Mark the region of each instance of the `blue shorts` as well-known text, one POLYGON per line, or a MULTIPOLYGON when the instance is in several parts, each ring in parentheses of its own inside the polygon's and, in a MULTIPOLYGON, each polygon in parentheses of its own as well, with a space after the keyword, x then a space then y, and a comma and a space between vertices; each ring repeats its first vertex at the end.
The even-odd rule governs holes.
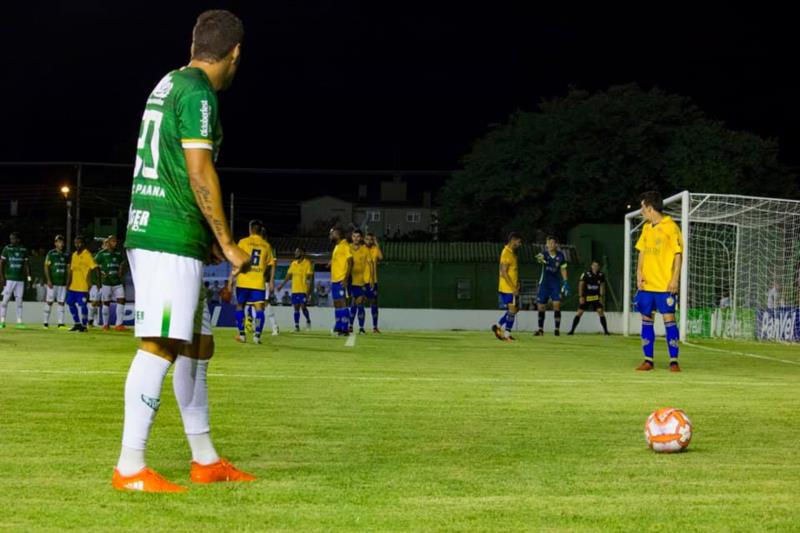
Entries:
POLYGON ((365 286, 351 285, 350 288, 350 294, 351 298, 355 299, 360 298, 365 296, 366 294, 365 286))
POLYGON ((293 305, 305 305, 307 302, 307 294, 305 293, 292 293, 291 297, 291 301, 293 305))
POLYGON ((376 284, 365 285, 365 290, 367 298, 371 300, 377 300, 378 296, 378 285, 376 284))
POLYGON ((515 295, 512 293, 507 293, 499 292, 499 306, 501 309, 505 309, 511 304, 515 304, 515 295))
POLYGON ((661 314, 675 314, 678 296, 667 292, 638 291, 634 299, 634 308, 641 314, 645 316, 652 316, 656 311, 661 314))
POLYGON ((69 307, 74 304, 80 305, 84 305, 87 303, 89 294, 88 292, 80 292, 69 290, 68 289, 66 299, 66 303, 69 307))
POLYGON ((546 304, 550 300, 554 302, 560 302, 561 298, 561 288, 560 284, 544 283, 539 286, 537 297, 537 302, 540 304, 546 304))
POLYGON ((262 290, 243 288, 236 287, 236 300, 238 305, 261 303, 266 300, 266 291, 262 290))
POLYGON ((344 286, 342 282, 332 282, 331 285, 331 294, 333 300, 342 300, 346 299, 346 294, 344 286))

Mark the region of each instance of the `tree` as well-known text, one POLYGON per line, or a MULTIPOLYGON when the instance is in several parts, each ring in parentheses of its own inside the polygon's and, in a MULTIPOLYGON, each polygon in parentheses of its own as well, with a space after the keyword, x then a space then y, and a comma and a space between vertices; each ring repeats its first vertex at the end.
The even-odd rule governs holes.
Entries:
POLYGON ((563 233, 577 222, 617 222, 642 190, 657 189, 667 195, 687 188, 695 191, 797 197, 796 181, 778 161, 778 141, 727 129, 723 123, 708 118, 687 98, 655 89, 644 91, 633 83, 593 94, 572 88, 565 96, 542 102, 536 112, 516 111, 505 125, 494 128, 474 144, 471 152, 463 158, 463 168, 454 173, 439 195, 441 232, 449 239, 496 240, 513 229, 532 236, 545 230, 563 233))

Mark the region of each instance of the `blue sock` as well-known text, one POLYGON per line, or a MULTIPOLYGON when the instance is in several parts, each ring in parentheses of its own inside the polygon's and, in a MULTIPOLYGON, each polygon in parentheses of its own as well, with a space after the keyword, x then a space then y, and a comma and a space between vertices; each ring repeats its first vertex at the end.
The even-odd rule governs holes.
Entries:
POLYGON ((260 337, 264 327, 265 321, 265 310, 255 310, 255 335, 260 337))
POLYGON ((302 312, 305 318, 307 323, 310 323, 310 314, 308 309, 306 308, 308 307, 302 307, 302 312))
POLYGON ((296 327, 299 327, 300 312, 297 310, 295 310, 293 314, 294 322, 296 327))
POLYGON ((377 303, 373 303, 371 306, 371 314, 372 318, 373 328, 377 329, 378 327, 378 320, 379 314, 378 307, 377 303))
POLYGON ((500 319, 498 322, 498 325, 503 326, 505 326, 507 322, 508 317, 508 313, 506 312, 500 319))
POLYGON ((335 323, 334 330, 338 332, 346 332, 348 328, 349 322, 349 309, 345 308, 335 308, 335 323))
POLYGON ((353 304, 349 309, 349 326, 351 327, 354 325, 356 317, 356 312, 357 308, 355 304, 353 304))
POLYGON ((679 331, 676 323, 673 321, 671 322, 665 322, 666 338, 669 354, 671 362, 677 362, 679 351, 679 331))
POLYGON ((365 306, 360 304, 357 308, 357 314, 359 325, 360 328, 363 329, 365 324, 365 306))
POLYGON ((643 319, 641 327, 642 348, 646 360, 652 364, 653 362, 654 347, 655 335, 653 321, 644 321, 643 319))
POLYGON ((507 313, 505 321, 505 327, 506 331, 511 331, 514 325, 515 321, 515 315, 510 313, 507 313))
POLYGON ((88 316, 89 312, 88 310, 88 306, 86 302, 82 302, 78 305, 80 305, 80 309, 82 314, 82 318, 81 322, 83 326, 87 326, 88 322, 88 316))
POLYGON ((245 319, 245 313, 243 309, 237 309, 235 315, 237 327, 241 335, 243 335, 245 331, 244 321, 245 319))
POLYGON ((82 322, 78 311, 78 307, 76 303, 74 302, 70 302, 69 305, 69 309, 73 319, 74 324, 81 324, 82 322))

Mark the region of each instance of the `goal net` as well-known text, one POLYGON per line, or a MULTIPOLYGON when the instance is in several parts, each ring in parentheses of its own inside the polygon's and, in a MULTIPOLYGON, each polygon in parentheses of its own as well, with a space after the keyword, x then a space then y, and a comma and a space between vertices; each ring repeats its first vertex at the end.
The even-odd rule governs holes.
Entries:
MULTIPOLYGON (((685 245, 679 302, 679 315, 681 339, 689 337, 716 337, 800 342, 800 201, 732 195, 684 192, 665 199, 665 212, 681 226, 685 245)), ((635 247, 644 222, 639 209, 625 216, 625 298, 623 327, 627 335, 637 322, 632 302, 636 289, 636 270, 638 253, 635 247)))

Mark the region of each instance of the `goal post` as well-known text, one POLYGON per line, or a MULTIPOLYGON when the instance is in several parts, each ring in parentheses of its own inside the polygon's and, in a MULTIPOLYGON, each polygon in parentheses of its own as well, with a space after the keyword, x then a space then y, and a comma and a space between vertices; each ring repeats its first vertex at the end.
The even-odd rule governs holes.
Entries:
MULTIPOLYGON (((664 200, 664 211, 680 225, 684 242, 678 311, 680 338, 712 337, 788 341, 800 342, 800 201, 794 200, 683 191, 664 200)), ((635 246, 642 229, 641 209, 625 214, 625 242, 623 332, 629 336, 633 315, 632 300, 636 290, 636 267, 638 256, 635 246)))

